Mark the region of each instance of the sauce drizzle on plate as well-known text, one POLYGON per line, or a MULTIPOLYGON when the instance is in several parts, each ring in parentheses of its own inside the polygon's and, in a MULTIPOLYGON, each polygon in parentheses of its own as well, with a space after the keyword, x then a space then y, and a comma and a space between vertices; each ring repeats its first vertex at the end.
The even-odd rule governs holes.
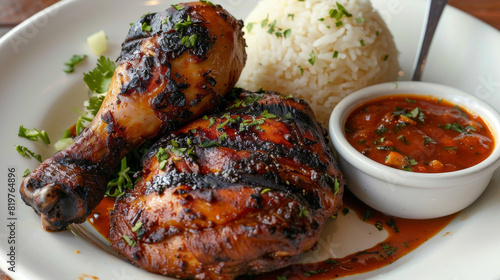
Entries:
MULTIPOLYGON (((347 190, 344 194, 344 209, 340 211, 338 215, 357 215, 366 222, 378 228, 387 230, 389 234, 387 239, 371 248, 347 256, 339 259, 329 259, 315 263, 293 265, 282 269, 256 276, 241 276, 237 279, 253 279, 272 280, 299 279, 322 280, 337 278, 372 271, 388 265, 409 253, 437 234, 453 220, 457 214, 435 219, 423 220, 415 220, 392 217, 375 210, 364 204, 347 190)), ((102 236, 109 240, 109 233, 110 229, 109 214, 113 208, 114 198, 106 197, 94 210, 87 220, 102 236)))

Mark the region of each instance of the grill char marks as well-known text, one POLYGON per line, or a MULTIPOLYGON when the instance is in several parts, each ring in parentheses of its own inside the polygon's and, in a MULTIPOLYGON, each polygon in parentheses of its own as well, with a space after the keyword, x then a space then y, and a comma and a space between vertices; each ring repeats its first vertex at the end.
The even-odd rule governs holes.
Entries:
POLYGON ((236 88, 227 100, 226 110, 193 121, 158 141, 151 149, 145 160, 141 179, 134 189, 118 200, 113 211, 111 236, 112 246, 138 266, 153 272, 181 278, 218 279, 231 279, 241 274, 258 273, 283 267, 298 259, 302 252, 310 249, 318 240, 325 221, 341 207, 344 181, 325 137, 326 133, 317 122, 309 106, 302 100, 287 97, 271 92, 254 93, 236 88), (123 239, 124 234, 137 243, 133 248, 123 239))
POLYGON ((177 4, 178 9, 170 7, 164 12, 145 15, 133 25, 123 45, 120 57, 104 102, 92 123, 77 137, 71 146, 45 161, 23 181, 20 190, 23 200, 41 216, 43 227, 48 230, 63 230, 68 224, 83 222, 97 204, 102 200, 110 174, 126 154, 146 141, 154 139, 177 128, 188 121, 219 107, 219 103, 232 88, 238 79, 246 59, 245 44, 242 31, 243 23, 229 15, 222 7, 199 2, 177 4), (206 72, 218 82, 214 85, 206 81, 206 72), (61 162, 72 163, 63 167, 61 162))

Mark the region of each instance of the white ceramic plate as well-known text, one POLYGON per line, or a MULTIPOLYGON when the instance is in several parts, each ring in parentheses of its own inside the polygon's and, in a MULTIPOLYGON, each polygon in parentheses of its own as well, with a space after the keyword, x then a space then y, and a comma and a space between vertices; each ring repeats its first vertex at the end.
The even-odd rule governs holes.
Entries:
MULTIPOLYGON (((20 157, 13 147, 17 144, 24 145, 46 158, 55 151, 43 145, 19 138, 17 134, 20 125, 45 129, 54 142, 77 117, 71 108, 81 108, 87 93, 81 74, 93 68, 97 57, 91 55, 85 41, 87 36, 101 29, 105 30, 111 44, 106 56, 116 59, 130 23, 148 11, 160 11, 172 4, 169 0, 150 1, 127 0, 67 0, 59 3, 29 19, 0 39, 0 107, 2 142, 0 157, 0 269, 15 279, 107 279, 166 279, 141 270, 70 232, 51 233, 42 231, 38 216, 20 200, 18 189, 25 168, 34 169, 38 162, 20 157), (8 216, 8 168, 16 168, 15 216, 8 216), (62 72, 64 62, 74 54, 90 54, 72 75, 62 72), (15 272, 8 271, 10 248, 15 245, 15 272), (13 233, 8 227, 9 222, 16 222, 13 233)), ((500 210, 500 174, 498 170, 491 184, 477 202, 464 211, 443 231, 414 251, 391 265, 375 271, 350 277, 348 279, 500 279, 500 267, 498 261, 500 223, 498 217, 500 210)), ((475 94, 500 110, 500 33, 491 27, 451 7, 447 6, 433 43, 423 78, 427 81, 447 84, 475 94)), ((400 62, 405 75, 402 79, 409 77, 416 50, 425 8, 425 0, 374 0, 374 4, 387 21, 401 53, 400 62)), ((305 256, 304 261, 322 260, 327 255, 342 256, 368 247, 384 238, 384 233, 373 233, 373 226, 367 227, 349 215, 334 224, 330 222, 321 242, 320 251, 305 256)), ((257 1, 225 0, 219 2, 238 18, 244 18, 257 1)))

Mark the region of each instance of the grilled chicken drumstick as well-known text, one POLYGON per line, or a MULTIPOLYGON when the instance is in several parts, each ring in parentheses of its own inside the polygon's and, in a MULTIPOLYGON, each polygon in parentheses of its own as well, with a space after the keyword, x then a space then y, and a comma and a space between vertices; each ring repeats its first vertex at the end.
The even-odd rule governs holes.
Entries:
POLYGON ((193 121, 182 128, 159 140, 146 155, 141 179, 132 190, 117 200, 111 218, 111 241, 113 248, 136 265, 151 272, 180 278, 197 279, 232 279, 239 275, 260 273, 286 266, 296 261, 304 251, 310 250, 318 240, 326 220, 338 211, 342 204, 344 181, 325 137, 325 132, 316 121, 312 111, 306 102, 269 92, 253 93, 242 90, 235 90, 236 100, 229 103, 227 111, 193 121))
POLYGON ((238 21, 222 8, 209 3, 194 2, 172 6, 163 12, 147 14, 132 26, 122 47, 122 51, 106 97, 100 110, 91 125, 76 138, 74 144, 45 161, 24 180, 20 189, 23 200, 35 210, 41 217, 43 227, 48 230, 62 230, 70 223, 83 222, 91 211, 102 199, 109 179, 109 175, 127 153, 145 141, 167 132, 215 107, 225 94, 231 91, 239 76, 246 60, 245 43, 242 34, 243 21, 238 21))

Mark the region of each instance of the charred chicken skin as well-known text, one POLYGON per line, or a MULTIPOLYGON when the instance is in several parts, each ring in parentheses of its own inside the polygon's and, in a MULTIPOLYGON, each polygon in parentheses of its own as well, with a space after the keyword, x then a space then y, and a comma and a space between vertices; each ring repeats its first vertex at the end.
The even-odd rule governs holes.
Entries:
POLYGON ((225 111, 198 119, 159 140, 145 156, 141 178, 133 189, 117 200, 111 215, 111 241, 113 248, 137 266, 152 272, 174 277, 194 279, 232 279, 239 275, 260 273, 280 268, 297 261, 303 252, 310 250, 318 240, 326 220, 337 212, 342 203, 344 181, 329 146, 324 131, 316 121, 312 111, 306 102, 270 92, 251 93, 240 89, 235 89, 225 111))
POLYGON ((147 14, 132 26, 123 44, 118 63, 104 102, 92 123, 77 137, 72 145, 45 161, 24 180, 20 189, 23 200, 40 215, 43 227, 48 230, 63 230, 68 224, 83 222, 94 207, 102 200, 110 174, 126 154, 149 139, 154 139, 205 113, 210 109, 216 108, 225 95, 231 91, 239 76, 246 60, 245 43, 242 34, 242 21, 237 20, 221 7, 209 3, 193 2, 173 6, 163 12, 147 14))

